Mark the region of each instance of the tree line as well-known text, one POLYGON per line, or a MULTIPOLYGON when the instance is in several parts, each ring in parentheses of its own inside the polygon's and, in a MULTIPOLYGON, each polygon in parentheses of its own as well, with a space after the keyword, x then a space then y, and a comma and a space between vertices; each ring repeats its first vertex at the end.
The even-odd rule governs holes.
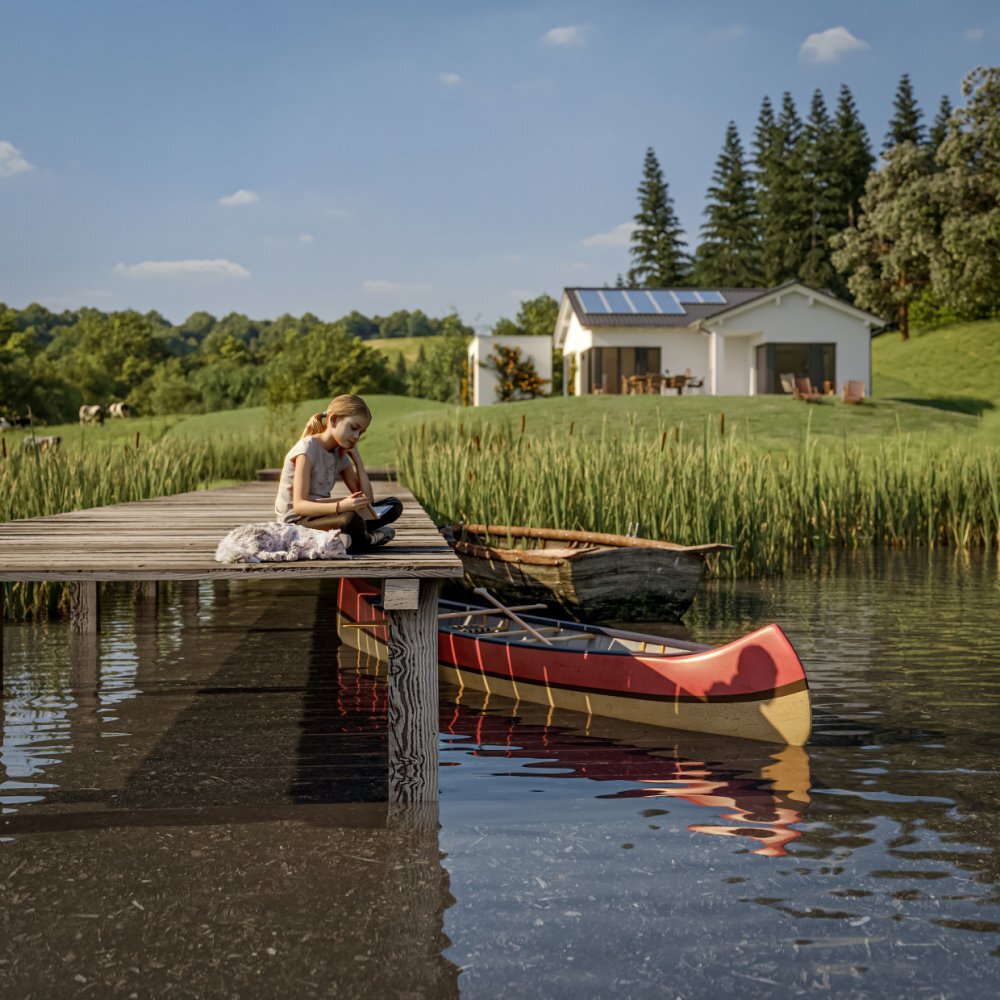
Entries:
POLYGON ((206 412, 256 405, 279 406, 336 392, 387 392, 457 400, 459 387, 453 373, 461 371, 468 340, 474 331, 454 313, 435 319, 417 311, 399 311, 388 317, 369 318, 355 312, 329 323, 309 313, 258 321, 236 312, 220 318, 198 311, 176 326, 156 312, 119 311, 107 313, 90 308, 53 313, 36 303, 20 310, 0 304, 0 415, 11 417, 29 412, 40 422, 55 423, 75 419, 81 405, 126 401, 135 412, 146 414, 206 412), (416 363, 407 366, 401 353, 395 363, 366 341, 376 336, 429 338, 416 363))
POLYGON ((707 194, 699 244, 690 254, 659 162, 651 147, 646 153, 630 250, 631 268, 616 283, 644 287, 771 287, 792 279, 827 289, 894 322, 905 338, 912 318, 922 323, 985 317, 1000 311, 1000 68, 979 67, 963 81, 964 106, 955 109, 945 95, 929 128, 906 73, 901 77, 878 164, 849 87, 841 86, 835 111, 830 114, 821 90, 815 90, 807 117, 802 120, 788 91, 776 110, 769 97, 763 98, 748 157, 734 122, 729 123, 707 194))
MULTIPOLYGON (((274 407, 341 392, 402 394, 448 402, 463 402, 468 396, 466 354, 473 329, 455 313, 431 318, 420 311, 399 310, 386 317, 367 317, 356 311, 329 323, 311 314, 259 321, 235 312, 219 319, 201 310, 175 326, 154 310, 144 314, 130 310, 106 313, 90 308, 54 313, 35 303, 19 310, 0 304, 0 416, 11 418, 30 412, 40 422, 55 423, 76 419, 80 406, 125 401, 136 414, 197 413, 259 405, 274 407), (392 362, 385 353, 366 342, 374 338, 421 337, 416 359, 408 365, 401 351, 392 362)), ((503 334, 552 334, 559 304, 549 295, 523 301, 514 319, 501 318, 494 331, 503 334)))

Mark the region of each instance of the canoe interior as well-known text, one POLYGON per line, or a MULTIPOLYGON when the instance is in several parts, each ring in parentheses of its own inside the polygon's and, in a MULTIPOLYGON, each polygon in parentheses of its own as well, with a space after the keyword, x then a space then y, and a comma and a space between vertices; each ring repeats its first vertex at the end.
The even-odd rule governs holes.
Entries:
POLYGON ((439 629, 461 635, 473 636, 479 639, 494 639, 508 644, 541 647, 549 643, 562 649, 627 655, 641 653, 653 655, 678 656, 711 648, 704 645, 675 639, 586 625, 563 622, 535 615, 518 614, 519 618, 532 629, 525 628, 500 611, 484 614, 480 608, 455 602, 441 601, 439 607, 442 614, 466 612, 462 618, 447 618, 439 620, 439 629))

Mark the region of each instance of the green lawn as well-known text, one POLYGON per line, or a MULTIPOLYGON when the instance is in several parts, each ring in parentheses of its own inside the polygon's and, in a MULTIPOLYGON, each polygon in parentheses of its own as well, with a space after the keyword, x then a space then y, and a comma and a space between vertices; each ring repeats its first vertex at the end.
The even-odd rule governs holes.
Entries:
POLYGON ((906 342, 896 333, 883 334, 873 340, 872 353, 874 391, 881 397, 908 401, 937 410, 982 415, 984 431, 1000 436, 1000 320, 994 319, 914 332, 906 342))
MULTIPOLYGON (((142 441, 153 441, 165 436, 206 438, 223 436, 264 435, 273 441, 273 466, 279 466, 285 452, 297 439, 310 415, 326 408, 329 399, 322 398, 307 401, 277 413, 261 406, 199 415, 178 415, 159 417, 136 417, 123 420, 107 420, 103 426, 71 424, 39 427, 38 434, 61 436, 63 450, 82 447, 116 447, 134 443, 137 432, 142 441)), ((437 402, 409 397, 372 395, 365 398, 373 412, 374 419, 362 442, 361 453, 367 465, 383 465, 393 461, 397 434, 403 426, 453 413, 456 407, 437 402)), ((3 437, 8 450, 19 447, 29 431, 6 431, 3 437)))

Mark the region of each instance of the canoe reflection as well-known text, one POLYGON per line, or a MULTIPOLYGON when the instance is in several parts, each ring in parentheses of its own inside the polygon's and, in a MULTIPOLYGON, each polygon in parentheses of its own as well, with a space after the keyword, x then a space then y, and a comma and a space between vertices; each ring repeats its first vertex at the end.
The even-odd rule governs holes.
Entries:
POLYGON ((461 748, 477 756, 527 761, 513 776, 624 782, 634 786, 597 797, 613 799, 636 798, 651 799, 674 798, 715 811, 723 822, 688 825, 690 832, 744 838, 759 844, 751 852, 766 857, 784 857, 787 845, 802 835, 794 826, 801 821, 810 800, 809 754, 801 747, 776 748, 755 742, 637 725, 504 700, 475 692, 444 688, 441 693, 455 704, 442 706, 442 728, 446 735, 469 738, 472 744, 462 742, 461 748))

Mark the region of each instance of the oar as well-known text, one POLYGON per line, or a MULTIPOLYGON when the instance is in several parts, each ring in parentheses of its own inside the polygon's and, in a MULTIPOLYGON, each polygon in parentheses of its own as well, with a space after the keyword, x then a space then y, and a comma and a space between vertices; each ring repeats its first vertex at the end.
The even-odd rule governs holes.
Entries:
POLYGON ((474 593, 478 594, 483 597, 517 624, 538 640, 547 645, 552 645, 551 641, 529 625, 509 608, 504 605, 490 594, 486 588, 479 587, 474 589, 474 593))
MULTIPOLYGON (((494 609, 472 609, 464 611, 443 613, 437 615, 438 621, 442 620, 490 614, 494 614, 494 609)), ((540 603, 520 606, 516 606, 506 609, 509 611, 520 611, 546 608, 547 605, 540 603)))

